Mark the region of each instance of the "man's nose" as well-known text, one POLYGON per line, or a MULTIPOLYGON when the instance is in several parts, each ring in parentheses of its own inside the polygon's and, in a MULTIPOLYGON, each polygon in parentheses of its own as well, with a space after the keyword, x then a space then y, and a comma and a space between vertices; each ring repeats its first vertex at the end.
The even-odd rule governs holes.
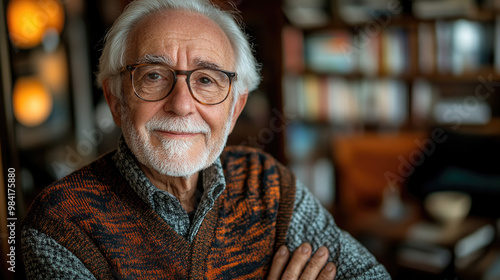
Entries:
POLYGON ((196 109, 195 103, 196 101, 192 96, 189 89, 188 85, 186 81, 187 77, 185 75, 181 75, 177 77, 177 81, 172 90, 165 100, 165 106, 164 104, 165 111, 169 111, 174 113, 180 116, 185 116, 195 111, 196 109))

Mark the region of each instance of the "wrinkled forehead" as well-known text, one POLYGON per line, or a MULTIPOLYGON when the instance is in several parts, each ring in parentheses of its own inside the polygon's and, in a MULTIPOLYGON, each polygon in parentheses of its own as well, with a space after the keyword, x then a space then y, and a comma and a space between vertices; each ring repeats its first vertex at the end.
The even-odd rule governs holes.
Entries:
POLYGON ((208 18, 198 13, 183 11, 165 10, 149 15, 138 22, 138 23, 131 32, 127 44, 127 50, 126 55, 127 63, 135 63, 148 57, 164 57, 166 61, 173 66, 193 66, 198 62, 210 63, 218 66, 222 69, 233 70, 234 66, 234 52, 230 42, 223 30, 214 22, 208 18))

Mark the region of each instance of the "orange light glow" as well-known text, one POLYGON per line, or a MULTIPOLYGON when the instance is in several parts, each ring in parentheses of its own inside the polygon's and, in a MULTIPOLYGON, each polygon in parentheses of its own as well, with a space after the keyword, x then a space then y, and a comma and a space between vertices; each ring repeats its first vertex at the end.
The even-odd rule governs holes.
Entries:
POLYGON ((40 44, 46 31, 50 29, 54 29, 59 33, 62 31, 64 23, 64 11, 60 2, 56 0, 11 0, 8 5, 7 10, 7 21, 9 33, 13 43, 20 48, 32 48, 40 44))
POLYGON ((56 30, 60 34, 63 28, 65 18, 63 6, 61 5, 61 1, 53 0, 36 0, 37 3, 41 9, 41 10, 45 12, 47 17, 47 24, 46 29, 52 28, 56 30))
POLYGON ((51 53, 45 53, 39 52, 33 56, 33 61, 36 66, 36 73, 40 79, 44 84, 51 92, 55 96, 64 92, 67 86, 68 79, 67 60, 66 55, 63 49, 59 49, 51 53))
POLYGON ((13 104, 14 114, 17 120, 22 124, 29 127, 33 127, 41 124, 47 120, 52 110, 52 98, 51 96, 39 79, 30 77, 31 78, 19 78, 16 82, 13 94, 13 104))

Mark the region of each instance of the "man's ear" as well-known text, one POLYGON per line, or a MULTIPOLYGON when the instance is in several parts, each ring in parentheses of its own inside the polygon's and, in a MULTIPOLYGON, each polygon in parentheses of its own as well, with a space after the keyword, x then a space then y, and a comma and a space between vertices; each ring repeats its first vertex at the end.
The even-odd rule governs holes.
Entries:
POLYGON ((115 124, 120 127, 121 125, 121 113, 122 115, 120 100, 113 94, 112 93, 109 87, 109 79, 105 79, 103 82, 103 90, 106 101, 111 111, 115 124))
POLYGON ((232 132, 237 120, 244 108, 246 104, 248 96, 248 91, 245 92, 241 94, 239 94, 238 99, 235 104, 235 107, 233 112, 231 125, 230 132, 232 132))

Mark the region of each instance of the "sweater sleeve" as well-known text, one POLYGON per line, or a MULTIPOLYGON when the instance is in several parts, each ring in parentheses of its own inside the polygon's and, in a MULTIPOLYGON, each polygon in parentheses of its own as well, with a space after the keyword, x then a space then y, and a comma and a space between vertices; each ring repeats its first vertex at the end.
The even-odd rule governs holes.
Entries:
POLYGON ((329 261, 333 261, 337 267, 337 272, 336 279, 391 279, 384 266, 379 263, 369 251, 349 234, 341 229, 336 225, 332 216, 300 181, 297 180, 296 194, 293 213, 286 237, 285 243, 291 251, 295 251, 302 243, 307 242, 311 244, 313 251, 316 251, 319 247, 324 246, 328 247, 330 254, 329 261))
POLYGON ((24 229, 21 234, 22 236, 22 250, 27 277, 27 279, 96 279, 92 274, 76 256, 49 236, 34 229, 24 229))

